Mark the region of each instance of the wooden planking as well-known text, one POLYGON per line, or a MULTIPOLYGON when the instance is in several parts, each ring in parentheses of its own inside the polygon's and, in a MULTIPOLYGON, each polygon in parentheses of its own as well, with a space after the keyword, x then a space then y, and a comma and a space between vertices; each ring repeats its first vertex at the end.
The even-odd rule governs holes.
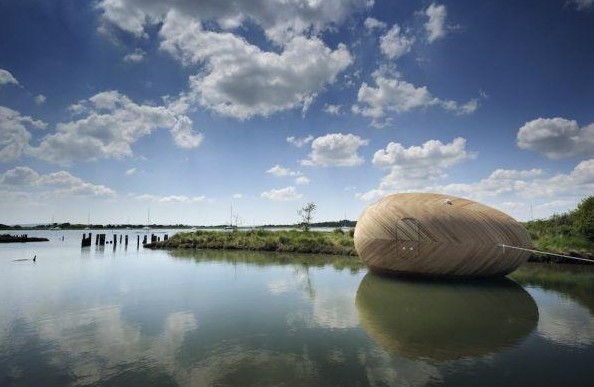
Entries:
POLYGON ((355 231, 355 246, 361 258, 373 270, 449 276, 483 276, 504 275, 514 270, 528 258, 529 253, 517 250, 503 249, 499 244, 528 248, 532 248, 532 243, 526 230, 512 218, 499 211, 471 200, 438 194, 414 193, 416 194, 398 194, 387 196, 367 208, 359 219, 355 231))

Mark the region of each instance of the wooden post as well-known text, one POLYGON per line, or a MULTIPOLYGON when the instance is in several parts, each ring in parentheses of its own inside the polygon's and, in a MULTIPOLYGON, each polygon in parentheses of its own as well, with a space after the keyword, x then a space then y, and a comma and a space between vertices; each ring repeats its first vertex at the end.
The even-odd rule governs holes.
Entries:
POLYGON ((125 246, 129 245, 128 244, 128 235, 126 235, 125 238, 125 246))
POLYGON ((96 236, 95 245, 98 245, 99 244, 100 234, 97 234, 96 236))
POLYGON ((114 248, 117 244, 117 235, 114 234, 113 236, 113 240, 114 248))
POLYGON ((168 239, 168 234, 165 234, 164 237, 164 241, 167 241, 168 239))
POLYGON ((137 235, 137 249, 139 249, 140 239, 140 235, 137 235))
POLYGON ((120 235, 119 243, 121 244, 122 242, 122 235, 120 235))
POLYGON ((147 235, 144 235, 143 238, 143 243, 142 241, 143 245, 147 243, 147 235))

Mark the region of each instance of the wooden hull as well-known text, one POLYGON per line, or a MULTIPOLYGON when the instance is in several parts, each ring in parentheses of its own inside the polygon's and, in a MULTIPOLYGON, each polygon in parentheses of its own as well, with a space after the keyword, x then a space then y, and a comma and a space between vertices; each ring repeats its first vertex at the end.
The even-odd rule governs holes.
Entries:
POLYGON ((426 276, 471 277, 503 276, 511 272, 527 260, 530 253, 500 246, 505 245, 532 249, 532 242, 525 228, 512 218, 498 210, 470 200, 437 194, 414 193, 389 195, 368 207, 359 218, 354 235, 356 251, 371 270, 386 273, 401 273, 426 276))

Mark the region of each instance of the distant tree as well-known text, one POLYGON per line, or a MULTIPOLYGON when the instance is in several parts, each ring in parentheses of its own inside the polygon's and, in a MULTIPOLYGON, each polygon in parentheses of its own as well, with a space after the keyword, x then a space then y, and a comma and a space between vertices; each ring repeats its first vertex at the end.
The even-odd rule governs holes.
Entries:
POLYGON ((581 234, 589 240, 594 241, 594 196, 589 196, 580 202, 577 208, 573 213, 573 225, 576 231, 581 234))
POLYGON ((305 205, 302 209, 298 210, 298 215, 300 216, 301 220, 300 226, 304 231, 308 232, 312 223, 313 215, 316 209, 316 205, 312 202, 310 202, 305 205))

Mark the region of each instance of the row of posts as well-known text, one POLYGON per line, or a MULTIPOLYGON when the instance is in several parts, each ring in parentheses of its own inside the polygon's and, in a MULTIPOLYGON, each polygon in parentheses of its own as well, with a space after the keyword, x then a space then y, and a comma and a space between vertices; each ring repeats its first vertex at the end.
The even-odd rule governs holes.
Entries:
MULTIPOLYGON (((96 234, 95 239, 95 246, 103 246, 107 243, 108 244, 113 244, 114 248, 117 246, 118 240, 118 235, 113 234, 113 241, 106 241, 106 234, 96 234)), ((92 243, 92 232, 87 235, 85 232, 82 236, 81 247, 90 247, 92 243)), ((124 243, 127 248, 129 240, 128 235, 119 235, 119 243, 122 244, 122 238, 124 238, 124 243)), ((151 234, 151 243, 157 242, 162 239, 154 234, 151 234)), ((138 249, 140 245, 140 235, 137 235, 137 239, 136 244, 138 249)), ((147 244, 147 235, 143 235, 143 245, 147 244)), ((163 238, 164 241, 168 240, 168 234, 165 234, 163 238)))

